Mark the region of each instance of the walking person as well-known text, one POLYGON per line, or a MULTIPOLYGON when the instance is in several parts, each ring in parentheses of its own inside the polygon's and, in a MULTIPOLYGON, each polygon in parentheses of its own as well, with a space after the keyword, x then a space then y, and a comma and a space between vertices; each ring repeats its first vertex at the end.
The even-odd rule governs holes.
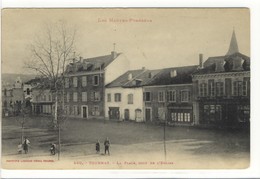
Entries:
POLYGON ((51 148, 50 149, 51 155, 55 155, 56 153, 56 144, 55 143, 51 143, 51 148))
POLYGON ((96 153, 100 153, 100 144, 99 140, 97 140, 96 145, 96 153))
POLYGON ((108 153, 109 156, 110 154, 109 148, 110 146, 110 142, 108 138, 109 137, 107 137, 104 143, 105 149, 105 156, 107 151, 108 153))
POLYGON ((27 154, 29 149, 29 146, 30 142, 26 136, 23 143, 23 148, 25 152, 25 154, 27 154))

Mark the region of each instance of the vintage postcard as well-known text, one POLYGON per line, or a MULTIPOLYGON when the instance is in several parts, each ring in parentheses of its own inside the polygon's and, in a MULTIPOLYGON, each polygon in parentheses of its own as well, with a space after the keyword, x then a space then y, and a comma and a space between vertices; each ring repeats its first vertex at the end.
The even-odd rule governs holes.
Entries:
POLYGON ((36 9, 8 8, 2 10, 2 93, 1 97, 2 103, 2 169, 9 169, 122 169, 169 169, 173 170, 206 169, 247 169, 250 165, 250 9, 246 8, 123 8, 97 9, 93 8, 65 9, 36 9))

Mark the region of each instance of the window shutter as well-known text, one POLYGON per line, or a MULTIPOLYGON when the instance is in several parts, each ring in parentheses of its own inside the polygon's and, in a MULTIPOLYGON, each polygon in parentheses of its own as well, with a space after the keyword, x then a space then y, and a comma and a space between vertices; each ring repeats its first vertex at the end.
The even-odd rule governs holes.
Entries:
POLYGON ((146 101, 145 94, 147 93, 143 92, 143 101, 146 101))

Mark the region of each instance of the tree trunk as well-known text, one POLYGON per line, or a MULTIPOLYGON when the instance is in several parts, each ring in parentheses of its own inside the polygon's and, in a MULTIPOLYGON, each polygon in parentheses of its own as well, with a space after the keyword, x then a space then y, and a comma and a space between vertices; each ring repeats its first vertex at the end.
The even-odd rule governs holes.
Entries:
POLYGON ((166 153, 167 155, 166 150, 166 121, 165 119, 164 126, 164 158, 166 162, 166 153))
POLYGON ((58 118, 58 93, 56 90, 55 103, 55 107, 54 120, 54 125, 57 126, 58 118))
POLYGON ((60 122, 58 125, 58 147, 59 145, 58 154, 58 160, 60 160, 61 146, 61 142, 60 129, 60 122))

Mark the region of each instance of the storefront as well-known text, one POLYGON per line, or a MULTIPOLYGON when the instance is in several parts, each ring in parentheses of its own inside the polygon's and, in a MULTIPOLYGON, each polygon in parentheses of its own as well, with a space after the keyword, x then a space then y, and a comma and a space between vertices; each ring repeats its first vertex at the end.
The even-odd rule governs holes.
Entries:
POLYGON ((189 125, 193 123, 193 109, 191 104, 187 104, 183 105, 178 104, 174 105, 173 104, 168 106, 168 123, 179 124, 187 124, 189 125))
POLYGON ((249 100, 246 100, 227 99, 223 100, 206 100, 202 101, 199 103, 200 113, 200 124, 205 124, 223 126, 227 126, 232 127, 241 126, 249 124, 250 120, 250 104, 249 100))

